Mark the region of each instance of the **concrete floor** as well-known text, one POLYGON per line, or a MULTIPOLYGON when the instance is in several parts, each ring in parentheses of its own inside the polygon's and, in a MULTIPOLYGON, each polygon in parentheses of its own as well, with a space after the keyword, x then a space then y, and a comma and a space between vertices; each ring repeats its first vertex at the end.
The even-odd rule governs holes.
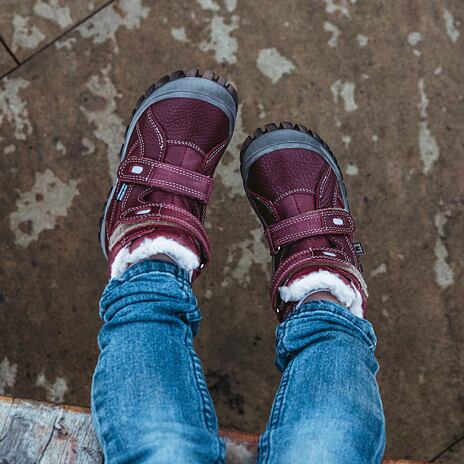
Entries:
POLYGON ((360 238, 366 250, 364 264, 370 288, 370 318, 377 330, 381 388, 388 422, 388 455, 451 463, 464 463, 464 311, 464 240, 464 160, 463 156, 464 6, 459 0, 376 0, 323 0, 276 2, 249 0, 148 1, 3 0, 0 15, 0 149, 1 156, 0 287, 0 394, 88 405, 90 378, 97 358, 98 299, 105 282, 105 265, 96 240, 98 217, 116 166, 124 128, 136 99, 149 84, 168 71, 195 66, 224 72, 237 86, 241 105, 234 140, 219 169, 208 222, 214 246, 214 263, 195 286, 205 318, 197 343, 222 425, 249 431, 263 429, 279 377, 273 365, 273 337, 276 322, 268 303, 269 257, 258 225, 244 196, 238 172, 238 154, 241 141, 257 126, 275 120, 297 120, 319 132, 333 148, 344 171, 360 238))

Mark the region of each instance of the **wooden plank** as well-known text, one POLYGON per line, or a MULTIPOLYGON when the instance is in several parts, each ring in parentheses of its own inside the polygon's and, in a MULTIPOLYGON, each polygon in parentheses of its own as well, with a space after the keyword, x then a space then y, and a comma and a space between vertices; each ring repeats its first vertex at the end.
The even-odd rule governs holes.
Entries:
MULTIPOLYGON (((53 404, 0 396, 0 462, 20 464, 40 463, 55 464, 67 463, 86 464, 98 464, 103 462, 102 454, 94 432, 89 409, 71 406, 53 404)), ((250 464, 256 462, 256 451, 259 435, 230 431, 221 432, 226 441, 227 449, 227 464, 250 464)), ((422 464, 417 461, 393 460, 387 459, 382 464, 422 464)))
POLYGON ((17 464, 44 463, 65 463, 94 464, 104 462, 95 435, 88 411, 77 408, 67 408, 61 406, 18 399, 0 397, 0 450, 1 462, 9 462, 17 464))

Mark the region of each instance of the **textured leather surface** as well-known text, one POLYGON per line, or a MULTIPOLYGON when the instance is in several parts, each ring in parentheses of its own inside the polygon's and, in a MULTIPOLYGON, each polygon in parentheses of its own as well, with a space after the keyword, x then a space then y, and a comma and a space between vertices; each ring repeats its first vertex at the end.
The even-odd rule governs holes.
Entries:
POLYGON ((278 288, 314 270, 322 268, 333 270, 352 282, 362 294, 365 303, 367 293, 360 262, 353 246, 354 221, 349 213, 344 210, 337 177, 327 162, 318 154, 305 149, 280 149, 267 154, 254 162, 250 169, 246 190, 253 208, 263 224, 273 260, 273 277, 271 285, 271 297, 274 307, 281 315, 289 310, 279 298, 278 288))
POLYGON ((152 238, 161 235, 174 239, 195 251, 200 257, 203 267, 207 264, 210 252, 210 242, 203 225, 206 209, 212 186, 212 176, 229 140, 229 119, 219 108, 201 100, 181 98, 171 98, 156 103, 147 108, 139 119, 130 137, 126 155, 118 170, 116 192, 108 208, 106 219, 106 245, 110 264, 119 250, 124 246, 138 244, 140 238, 148 236, 152 238))

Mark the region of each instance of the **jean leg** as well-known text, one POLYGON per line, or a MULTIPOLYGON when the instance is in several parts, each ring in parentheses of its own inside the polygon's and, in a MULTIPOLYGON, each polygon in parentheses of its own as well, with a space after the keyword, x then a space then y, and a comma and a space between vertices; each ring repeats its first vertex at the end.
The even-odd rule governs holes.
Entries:
POLYGON ((367 321, 352 315, 346 308, 327 301, 313 301, 302 306, 278 327, 276 335, 276 364, 283 374, 266 430, 260 441, 258 462, 263 463, 273 463, 376 464, 381 462, 385 446, 385 422, 381 400, 376 378, 378 364, 374 355, 376 340, 372 325, 367 321))
POLYGON ((97 434, 107 462, 112 464, 133 463, 223 463, 225 454, 223 442, 219 437, 217 420, 199 360, 193 348, 193 339, 197 332, 201 317, 192 290, 188 274, 174 264, 160 261, 144 261, 129 268, 121 278, 111 280, 103 293, 100 305, 100 314, 104 323, 99 335, 100 354, 92 384, 92 414, 97 434))

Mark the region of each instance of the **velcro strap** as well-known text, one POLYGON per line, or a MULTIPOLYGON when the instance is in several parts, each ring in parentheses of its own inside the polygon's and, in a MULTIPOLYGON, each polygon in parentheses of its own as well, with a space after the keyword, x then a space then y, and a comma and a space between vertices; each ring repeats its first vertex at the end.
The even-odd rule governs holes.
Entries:
POLYGON ((129 157, 122 162, 118 170, 118 177, 122 182, 143 185, 158 188, 170 192, 187 196, 206 203, 209 199, 212 190, 213 180, 209 177, 190 170, 147 158, 135 157, 129 157))
POLYGON ((353 233, 355 228, 353 219, 349 213, 342 209, 335 208, 331 209, 326 209, 316 210, 298 215, 278 222, 272 225, 265 230, 265 234, 268 240, 271 252, 274 253, 282 246, 286 245, 301 239, 313 236, 328 234, 346 234, 353 233))

